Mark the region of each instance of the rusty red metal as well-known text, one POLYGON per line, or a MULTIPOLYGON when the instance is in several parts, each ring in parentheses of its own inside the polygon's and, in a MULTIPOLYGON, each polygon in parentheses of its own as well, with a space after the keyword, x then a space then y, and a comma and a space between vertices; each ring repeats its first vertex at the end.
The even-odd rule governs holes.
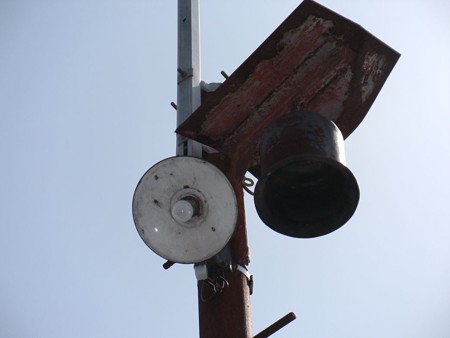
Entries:
MULTIPOLYGON (((202 338, 209 338, 211 337, 224 338, 234 337, 239 338, 252 338, 252 332, 250 310, 250 291, 247 277, 237 269, 233 269, 231 272, 227 272, 225 277, 229 283, 229 287, 224 290, 217 298, 209 302, 205 302, 201 301, 202 286, 200 281, 198 284, 199 303, 199 336, 202 338)), ((214 162, 228 177, 236 194, 238 206, 238 218, 235 232, 229 243, 233 263, 246 267, 249 263, 249 251, 247 243, 247 236, 245 218, 244 198, 241 180, 235 178, 234 174, 229 172, 228 164, 221 164, 219 159, 214 162)))
POLYGON ((182 124, 178 128, 176 132, 216 149, 226 155, 231 161, 235 161, 237 172, 244 173, 248 168, 259 165, 258 143, 263 130, 278 117, 291 111, 306 110, 320 114, 335 122, 345 138, 351 134, 364 118, 398 59, 400 55, 394 50, 369 33, 360 26, 311 0, 306 0, 280 25, 215 92, 203 93, 201 106, 182 124))

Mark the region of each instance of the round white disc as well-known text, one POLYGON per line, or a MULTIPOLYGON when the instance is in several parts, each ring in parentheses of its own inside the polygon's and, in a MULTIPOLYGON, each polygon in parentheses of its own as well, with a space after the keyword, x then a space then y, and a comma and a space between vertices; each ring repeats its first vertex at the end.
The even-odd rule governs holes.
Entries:
POLYGON ((141 237, 148 247, 165 259, 179 263, 196 263, 209 259, 223 249, 230 239, 235 229, 237 218, 237 203, 235 194, 230 183, 223 173, 213 165, 203 160, 191 157, 183 157, 179 156, 166 159, 156 164, 147 171, 141 179, 136 188, 133 199, 133 216, 136 227, 141 237), (192 212, 189 204, 191 200, 195 200, 196 213, 191 217, 192 212), (188 211, 190 216, 181 216, 188 211), (174 217, 174 212, 182 217, 174 217))

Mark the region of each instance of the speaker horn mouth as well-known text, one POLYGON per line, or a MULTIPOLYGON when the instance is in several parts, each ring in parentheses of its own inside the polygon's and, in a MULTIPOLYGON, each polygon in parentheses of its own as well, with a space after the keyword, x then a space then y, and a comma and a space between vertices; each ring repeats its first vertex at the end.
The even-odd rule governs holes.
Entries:
POLYGON ((275 231, 292 237, 309 238, 325 235, 339 228, 347 222, 355 212, 359 199, 359 189, 355 178, 351 172, 345 165, 345 156, 343 138, 339 129, 332 121, 320 115, 310 112, 303 111, 286 114, 280 117, 264 131, 260 142, 261 166, 262 173, 255 189, 255 203, 256 209, 262 221, 275 231))
POLYGON ((346 223, 353 216, 359 201, 359 189, 355 178, 349 169, 340 163, 335 161, 326 159, 316 156, 303 156, 292 157, 273 166, 257 183, 255 190, 255 206, 262 221, 273 230, 288 236, 300 238, 312 238, 328 234, 336 230, 346 223))

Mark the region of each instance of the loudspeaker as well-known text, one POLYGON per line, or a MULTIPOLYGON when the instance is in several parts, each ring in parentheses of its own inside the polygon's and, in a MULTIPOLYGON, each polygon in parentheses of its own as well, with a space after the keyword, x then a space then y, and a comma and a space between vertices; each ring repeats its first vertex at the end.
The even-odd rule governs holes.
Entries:
POLYGON ((285 235, 300 238, 311 238, 325 235, 339 228, 347 222, 355 212, 359 199, 359 190, 357 182, 350 170, 345 165, 345 158, 343 137, 337 126, 330 120, 318 114, 304 111, 285 114, 275 120, 263 133, 260 144, 261 170, 261 175, 255 188, 255 203, 256 209, 262 221, 273 230, 285 235))

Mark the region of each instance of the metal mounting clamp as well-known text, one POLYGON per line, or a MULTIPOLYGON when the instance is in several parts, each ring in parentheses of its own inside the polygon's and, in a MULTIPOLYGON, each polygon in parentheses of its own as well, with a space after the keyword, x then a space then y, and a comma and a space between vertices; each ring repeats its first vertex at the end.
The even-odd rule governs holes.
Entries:
POLYGON ((193 77, 193 68, 191 67, 186 70, 182 70, 181 68, 177 68, 178 76, 177 80, 177 84, 179 84, 188 78, 193 77))
POLYGON ((235 264, 234 267, 236 270, 240 272, 246 276, 250 294, 251 296, 253 293, 253 275, 250 274, 247 267, 246 266, 242 266, 238 264, 235 264))

